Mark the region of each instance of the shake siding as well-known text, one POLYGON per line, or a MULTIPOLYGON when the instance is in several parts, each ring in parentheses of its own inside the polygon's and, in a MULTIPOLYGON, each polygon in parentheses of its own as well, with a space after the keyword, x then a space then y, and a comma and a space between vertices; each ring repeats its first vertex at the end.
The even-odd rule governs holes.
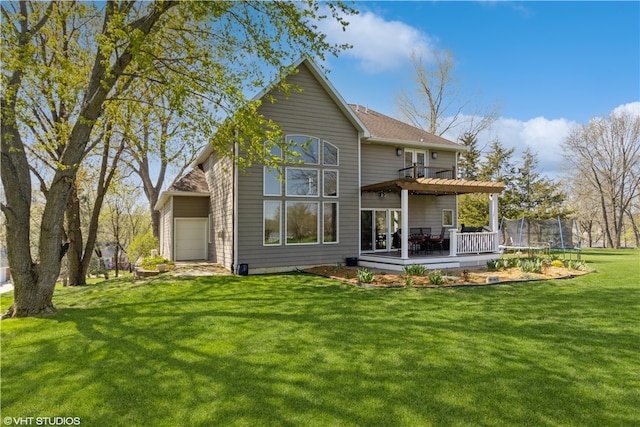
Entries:
MULTIPOLYGON (((345 257, 357 256, 359 251, 359 203, 358 160, 358 135, 357 131, 307 69, 302 65, 298 75, 289 77, 289 81, 303 88, 303 93, 293 92, 287 100, 281 93, 271 93, 279 100, 273 104, 266 102, 261 106, 259 112, 278 123, 286 134, 303 134, 327 141, 339 148, 339 167, 328 166, 324 169, 339 170, 339 198, 311 197, 286 198, 283 183, 281 197, 263 197, 263 166, 255 165, 239 176, 238 199, 238 263, 247 263, 250 269, 287 268, 308 265, 332 264, 344 261, 345 257), (286 245, 285 200, 319 202, 319 243, 306 245, 286 245), (281 201, 281 246, 263 246, 263 200, 281 201), (339 202, 339 244, 322 244, 322 202, 339 202)), ((321 165, 308 167, 323 169, 321 165)))
POLYGON ((207 218, 209 211, 209 197, 174 196, 173 199, 173 212, 174 218, 207 218))
POLYGON ((173 259, 173 249, 172 245, 173 237, 173 216, 172 214, 173 198, 170 198, 168 202, 163 207, 161 211, 160 226, 161 231, 159 244, 160 248, 160 254, 166 258, 173 259))
POLYGON ((205 169, 205 175, 210 191, 210 209, 211 215, 210 230, 209 259, 213 262, 217 263, 230 270, 232 269, 233 259, 233 167, 231 161, 227 158, 220 158, 214 152, 212 161, 206 162, 205 169))

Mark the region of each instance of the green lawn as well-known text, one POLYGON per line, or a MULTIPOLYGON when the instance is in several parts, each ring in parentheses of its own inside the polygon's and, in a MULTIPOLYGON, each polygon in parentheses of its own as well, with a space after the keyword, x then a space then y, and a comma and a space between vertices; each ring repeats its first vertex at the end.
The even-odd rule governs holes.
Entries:
MULTIPOLYGON (((588 251, 584 257, 597 272, 576 279, 457 289, 363 289, 303 274, 211 278, 155 279, 144 281, 112 280, 82 288, 57 289, 54 302, 60 311, 53 317, 3 321, 1 334, 2 418, 9 417, 79 417, 83 426, 207 426, 212 425, 339 426, 631 426, 640 424, 640 251, 588 251)), ((0 301, 3 312, 11 303, 11 294, 4 294, 0 301)))

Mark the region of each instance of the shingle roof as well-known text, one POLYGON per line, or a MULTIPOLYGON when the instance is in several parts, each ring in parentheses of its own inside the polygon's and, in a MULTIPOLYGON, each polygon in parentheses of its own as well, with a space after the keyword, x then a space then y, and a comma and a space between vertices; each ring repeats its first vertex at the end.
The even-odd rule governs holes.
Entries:
POLYGON ((172 192, 209 192, 204 173, 201 169, 195 168, 185 175, 179 179, 169 187, 167 191, 172 192))
POLYGON ((364 124, 371 134, 371 139, 389 140, 413 142, 420 142, 460 148, 461 145, 448 140, 388 116, 366 107, 349 104, 350 107, 364 124))

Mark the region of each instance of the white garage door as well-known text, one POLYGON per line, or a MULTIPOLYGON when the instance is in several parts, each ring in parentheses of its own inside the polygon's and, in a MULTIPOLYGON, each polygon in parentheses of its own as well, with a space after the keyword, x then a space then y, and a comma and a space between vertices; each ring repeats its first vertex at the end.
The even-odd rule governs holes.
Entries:
POLYGON ((181 219, 175 219, 175 261, 190 260, 205 260, 207 257, 207 218, 183 218, 181 219))

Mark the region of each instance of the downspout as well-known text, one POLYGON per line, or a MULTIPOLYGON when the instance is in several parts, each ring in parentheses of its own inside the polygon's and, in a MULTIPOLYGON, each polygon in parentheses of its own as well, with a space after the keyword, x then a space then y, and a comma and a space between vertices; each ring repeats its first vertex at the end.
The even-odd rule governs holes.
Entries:
POLYGON ((233 188, 233 241, 232 245, 233 259, 231 269, 231 271, 237 274, 238 258, 238 193, 238 168, 236 164, 236 160, 239 154, 238 133, 236 129, 236 140, 234 144, 234 158, 232 167, 233 169, 233 180, 232 184, 233 188))

